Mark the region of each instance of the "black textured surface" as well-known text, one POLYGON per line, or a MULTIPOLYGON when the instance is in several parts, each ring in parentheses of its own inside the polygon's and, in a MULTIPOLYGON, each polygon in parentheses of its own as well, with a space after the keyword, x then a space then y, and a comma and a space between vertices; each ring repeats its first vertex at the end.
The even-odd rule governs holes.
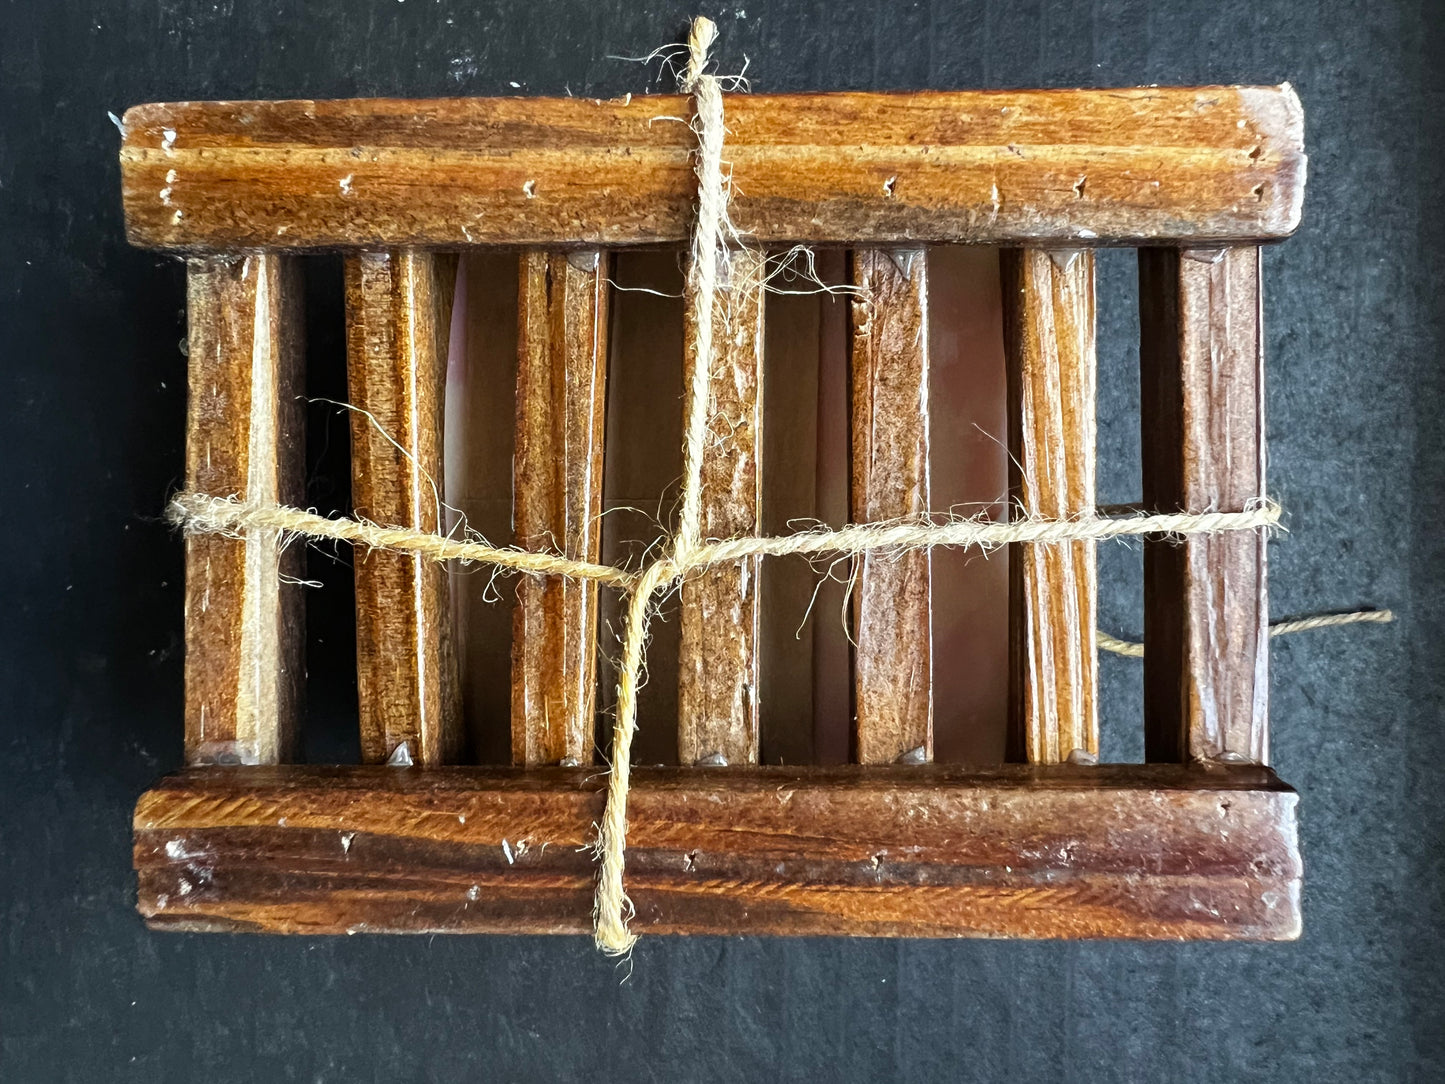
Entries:
MULTIPOLYGON (((1301 792, 1307 871, 1305 939, 1285 947, 644 939, 631 978, 580 939, 273 939, 148 934, 134 913, 128 818, 135 795, 180 759, 180 545, 154 518, 183 467, 182 273, 175 263, 124 245, 111 111, 156 98, 639 92, 648 74, 607 54, 635 55, 680 34, 691 9, 678 3, 152 0, 5 0, 0 6, 0 425, 3 441, 4 574, 0 574, 0 1074, 6 1081, 600 1079, 1436 1080, 1445 1072, 1442 1038, 1442 622, 1441 243, 1441 20, 1434 4, 1213 0, 1065 3, 744 2, 718 11, 724 69, 743 64, 759 90, 1294 81, 1306 105, 1311 178, 1303 229, 1266 258, 1272 485, 1294 528, 1271 549, 1275 612, 1372 602, 1398 606, 1402 623, 1281 641, 1273 656, 1275 762, 1301 792)), ((1101 325, 1103 500, 1137 497, 1136 381, 1128 311, 1105 311, 1101 325)), ((345 715, 350 645, 336 606, 313 601, 313 626, 335 649, 314 659, 313 709, 345 715)), ((1102 618, 1110 629, 1138 631, 1137 558, 1110 550, 1102 618)), ((1138 663, 1107 659, 1107 720, 1137 718, 1138 663)), ((336 351, 335 267, 315 279, 314 342, 336 351)), ((315 502, 345 502, 328 478, 325 412, 314 413, 315 502)), ((1123 290, 1134 276, 1129 260, 1112 258, 1100 274, 1123 290)), ((346 755, 341 741, 313 746, 316 757, 346 755)), ((341 594, 349 573, 339 565, 325 578, 341 594)))

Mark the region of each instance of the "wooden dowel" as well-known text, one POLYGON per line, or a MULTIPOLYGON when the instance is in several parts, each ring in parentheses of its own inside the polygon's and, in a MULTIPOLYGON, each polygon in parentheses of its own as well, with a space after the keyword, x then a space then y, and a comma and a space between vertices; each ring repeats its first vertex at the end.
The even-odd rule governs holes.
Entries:
MULTIPOLYGON (((1011 464, 1010 490, 1016 510, 1024 515, 1066 518, 1092 510, 1095 501, 1096 385, 1094 258, 1091 250, 1022 250, 1005 251, 1002 264, 1011 464)), ((1010 556, 1011 599, 1010 622, 1012 723, 1028 763, 1058 763, 1075 751, 1098 755, 1095 543, 1079 541, 1059 545, 1015 545, 1010 556)))
MULTIPOLYGON (((1162 511, 1237 510, 1264 493, 1263 371, 1258 247, 1240 246, 1215 249, 1146 249, 1140 251, 1143 492, 1147 508, 1162 511)), ((1267 762, 1268 629, 1265 534, 1260 532, 1145 541, 1145 664, 1146 754, 1149 760, 1219 759, 1267 762)))
MULTIPOLYGON (((756 764, 759 756, 759 557, 725 565, 685 581, 682 587, 678 735, 679 764, 756 764)), ((759 533, 761 521, 762 379, 765 255, 752 250, 732 250, 720 259, 719 291, 713 313, 714 349, 708 396, 709 449, 702 465, 702 534, 705 539, 722 539, 759 533)), ((685 329, 684 387, 689 386, 697 359, 691 347, 694 340, 691 328, 685 329)))
MULTIPOLYGON (((608 330, 608 258, 594 249, 565 253, 530 250, 521 257, 514 477, 514 522, 517 542, 527 548, 559 551, 570 557, 596 562, 600 557, 605 395, 608 330)), ((598 595, 596 583, 526 577, 518 579, 513 636, 512 693, 512 759, 517 765, 592 764, 594 748, 598 595)))
MULTIPOLYGON (((852 301, 852 519, 856 522, 884 520, 925 513, 929 502, 929 461, 926 254, 922 249, 858 249, 852 257, 852 283, 861 291, 852 301)), ((927 761, 932 757, 930 552, 918 550, 897 554, 870 553, 858 557, 853 588, 857 759, 862 764, 927 761)))
MULTIPOLYGON (((257 502, 302 503, 304 492, 303 344, 299 276, 293 258, 258 253, 241 258, 193 260, 188 267, 189 404, 187 422, 187 487, 218 495, 238 494, 257 502)), ((199 534, 186 537, 185 753, 188 764, 282 762, 294 753, 304 671, 304 605, 298 581, 304 569, 304 547, 283 545, 278 535, 252 531, 241 539, 199 534)))
MULTIPOLYGON (((352 497, 356 514, 377 522, 434 531, 443 529, 443 422, 447 347, 456 259, 408 249, 350 255, 345 262, 349 394, 352 405, 352 497)), ((463 739, 447 568, 421 558, 358 549, 355 555, 359 705, 362 755, 365 762, 407 761, 430 767, 457 759, 463 739)))

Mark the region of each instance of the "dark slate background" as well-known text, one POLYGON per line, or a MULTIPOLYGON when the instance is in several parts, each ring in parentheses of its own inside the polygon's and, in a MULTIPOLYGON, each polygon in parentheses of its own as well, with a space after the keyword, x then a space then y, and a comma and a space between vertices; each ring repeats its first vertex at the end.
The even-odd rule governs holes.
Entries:
MULTIPOLYGON (((1311 178, 1303 229, 1266 257, 1272 490, 1288 507, 1292 532, 1271 550, 1275 612, 1375 603, 1399 608, 1399 625, 1313 634, 1277 644, 1272 665, 1275 763, 1302 792, 1306 933, 1298 945, 1263 946, 644 939, 630 979, 581 939, 272 939, 148 934, 135 914, 128 823, 134 797, 181 758, 181 547, 155 517, 183 469, 182 275, 177 265, 123 243, 112 111, 153 99, 369 95, 615 94, 649 85, 643 68, 607 58, 678 38, 692 9, 677 3, 407 0, 2 0, 0 10, 0 415, 4 556, 0 609, 0 1078, 19 1081, 598 1079, 1438 1080, 1445 1069, 1441 941, 1445 739, 1441 716, 1441 265, 1442 18, 1432 3, 1229 0, 906 3, 749 0, 717 10, 724 70, 749 66, 756 90, 999 87, 1293 81, 1306 105, 1311 178)), ((1138 496, 1131 261, 1121 254, 1104 262, 1101 345, 1102 498, 1138 496)), ((313 756, 334 752, 349 706, 346 567, 314 559, 328 587, 312 594, 314 710, 313 756)), ((324 263, 312 278, 313 391, 339 391, 337 271, 324 263)), ((1110 550, 1101 620, 1114 631, 1138 632, 1137 554, 1110 550)), ((1110 743, 1127 755, 1138 710, 1138 663, 1105 660, 1110 743)), ((313 412, 313 502, 345 504, 335 474, 345 429, 313 412)))

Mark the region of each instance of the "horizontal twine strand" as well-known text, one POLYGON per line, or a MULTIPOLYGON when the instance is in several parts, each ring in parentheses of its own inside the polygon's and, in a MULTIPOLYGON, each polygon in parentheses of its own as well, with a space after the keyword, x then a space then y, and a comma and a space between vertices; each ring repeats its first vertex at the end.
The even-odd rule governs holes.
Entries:
POLYGON ((167 509, 167 519, 189 534, 239 535, 248 531, 275 531, 287 535, 364 545, 369 549, 416 555, 439 562, 483 563, 533 575, 590 579, 624 588, 636 578, 626 570, 513 547, 498 547, 473 539, 457 539, 418 529, 379 525, 363 519, 323 516, 316 512, 277 504, 248 502, 232 496, 216 496, 195 492, 182 492, 172 497, 167 509))
POLYGON ((852 525, 834 529, 809 530, 782 536, 752 536, 695 544, 687 553, 660 560, 639 571, 569 559, 560 555, 453 538, 420 529, 379 525, 363 519, 330 516, 279 504, 248 502, 238 497, 182 492, 171 498, 166 515, 169 521, 191 534, 240 535, 249 531, 275 531, 287 535, 365 545, 368 549, 415 555, 439 562, 481 563, 529 575, 591 580, 628 589, 635 587, 658 565, 668 574, 655 580, 658 589, 692 572, 757 556, 846 556, 937 547, 995 549, 1013 543, 1057 544, 1156 535, 1192 536, 1279 526, 1280 506, 1265 499, 1237 512, 1142 514, 1113 517, 1085 516, 1063 519, 1030 516, 1007 522, 972 519, 943 522, 902 522, 852 525))
MULTIPOLYGON (((1159 533, 1180 535, 1278 525, 1279 509, 1267 501, 1261 508, 1241 513, 1211 513, 1200 516, 1143 514, 1063 520, 1033 517, 1004 524, 978 520, 932 524, 861 525, 830 531, 808 531, 789 536, 744 538, 702 544, 681 566, 675 559, 659 563, 660 584, 708 566, 756 556, 816 556, 829 553, 854 555, 871 550, 907 550, 921 545, 990 548, 1013 543, 1063 543, 1081 539, 1104 540, 1159 533)), ((374 550, 420 556, 433 561, 487 564, 520 574, 590 580, 625 589, 637 583, 648 569, 641 572, 569 559, 564 556, 455 538, 413 528, 380 525, 361 519, 321 515, 311 510, 184 491, 170 500, 166 519, 187 533, 241 536, 249 531, 268 531, 320 541, 342 541, 374 550)), ((1396 614, 1385 608, 1284 619, 1270 624, 1270 637, 1354 624, 1394 622, 1396 614)), ((1099 649, 1127 657, 1144 657, 1144 644, 1097 630, 1096 641, 1099 649)))
MULTIPOLYGON (((1369 623, 1384 624, 1393 622, 1396 618, 1394 611, 1387 609, 1372 609, 1356 611, 1319 614, 1272 622, 1269 627, 1270 638, 1319 629, 1369 623)), ((1145 645, 1141 642, 1117 638, 1099 629, 1096 633, 1096 642, 1099 649, 1123 656, 1137 658, 1145 657, 1145 645)))

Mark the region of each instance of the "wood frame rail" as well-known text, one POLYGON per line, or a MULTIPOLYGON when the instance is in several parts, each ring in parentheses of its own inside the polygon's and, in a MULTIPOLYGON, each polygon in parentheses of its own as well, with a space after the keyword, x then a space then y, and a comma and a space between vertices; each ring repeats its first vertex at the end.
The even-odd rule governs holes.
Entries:
MULTIPOLYGON (((926 241, 1131 243, 1260 240, 1286 237, 1298 225, 1304 184, 1303 117, 1296 94, 1287 86, 731 96, 727 113, 732 219, 753 240, 906 244, 926 241)), ((630 96, 614 100, 529 98, 181 103, 137 106, 125 112, 121 162, 128 235, 135 245, 182 250, 402 246, 656 244, 686 240, 694 213, 693 135, 685 123, 690 99, 674 96, 630 96)))
MULTIPOLYGON (((1290 939, 1298 936, 1301 869, 1296 845, 1295 794, 1263 767, 1191 768, 1170 765, 1037 768, 1017 765, 977 774, 940 766, 825 769, 638 769, 629 800, 628 886, 639 932, 950 936, 1290 939)), ((300 933, 429 932, 588 933, 595 872, 588 847, 603 798, 588 772, 569 770, 318 768, 193 771, 169 778, 140 799, 134 824, 141 913, 158 929, 300 933)))
MULTIPOLYGON (((858 559, 854 571, 854 740, 850 767, 759 767, 759 559, 710 570, 682 585, 677 769, 633 769, 627 876, 640 930, 711 933, 1289 939, 1301 930, 1296 795, 1268 769, 1266 546, 1262 533, 1145 541, 1145 765, 1100 765, 1093 544, 1017 545, 1010 559, 1011 765, 979 772, 933 763, 931 564, 927 550, 858 559)), ((347 336, 357 514, 395 524, 438 530, 453 250, 492 245, 516 252, 519 288, 514 522, 519 543, 599 559, 611 267, 617 248, 684 242, 697 198, 686 97, 490 99, 174 103, 137 106, 124 114, 121 159, 127 234, 136 245, 189 253, 188 487, 258 501, 301 501, 303 356, 296 253, 337 248, 346 258, 347 336)), ((851 518, 863 522, 929 511, 928 245, 1000 246, 1014 509, 1062 518, 1092 511, 1095 480, 1094 247, 1139 248, 1144 506, 1156 511, 1236 510, 1265 487, 1260 245, 1287 236, 1299 222, 1306 166, 1301 105, 1290 86, 733 96, 726 107, 733 222, 761 248, 799 241, 848 247, 849 314, 851 518)), ((285 932, 585 932, 595 871, 587 848, 602 807, 594 741, 597 585, 526 579, 514 607, 510 768, 461 768, 462 729, 445 569, 393 553, 358 554, 356 569, 362 767, 291 766, 304 666, 299 548, 260 534, 186 538, 186 761, 191 767, 141 797, 134 821, 141 912, 156 928, 285 932)), ((723 255, 707 411, 716 447, 702 475, 703 534, 724 539, 761 526, 765 296, 748 288, 767 268, 752 248, 723 255)))

